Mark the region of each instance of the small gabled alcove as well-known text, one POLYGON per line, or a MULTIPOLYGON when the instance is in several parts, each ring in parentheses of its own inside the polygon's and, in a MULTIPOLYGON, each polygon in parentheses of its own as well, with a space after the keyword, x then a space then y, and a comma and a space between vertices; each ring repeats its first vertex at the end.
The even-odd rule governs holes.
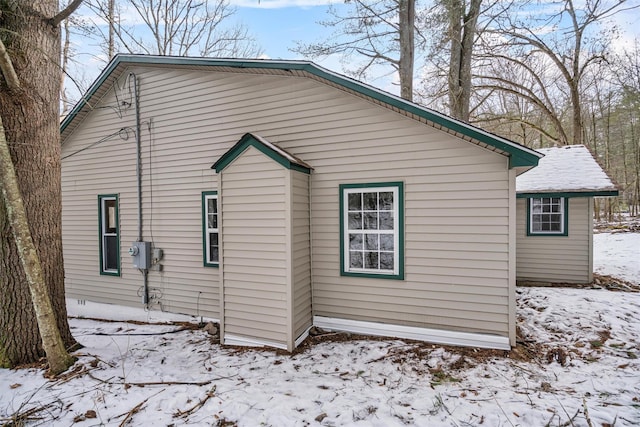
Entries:
POLYGON ((312 323, 312 318, 309 180, 312 168, 304 162, 257 135, 247 133, 211 167, 218 173, 218 195, 221 243, 220 256, 221 310, 221 342, 230 345, 242 345, 271 346, 292 351, 307 335, 312 323))

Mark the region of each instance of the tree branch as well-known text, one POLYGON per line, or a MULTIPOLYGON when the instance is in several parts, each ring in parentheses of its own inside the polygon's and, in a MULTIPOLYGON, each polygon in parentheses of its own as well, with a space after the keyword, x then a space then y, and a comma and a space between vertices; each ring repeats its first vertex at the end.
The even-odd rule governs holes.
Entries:
POLYGON ((84 0, 73 0, 69 5, 55 16, 49 20, 53 27, 57 27, 60 23, 71 15, 81 4, 84 0))
POLYGON ((16 90, 20 88, 20 82, 14 68, 10 57, 1 39, 0 40, 0 70, 4 76, 6 82, 8 87, 12 91, 16 90))

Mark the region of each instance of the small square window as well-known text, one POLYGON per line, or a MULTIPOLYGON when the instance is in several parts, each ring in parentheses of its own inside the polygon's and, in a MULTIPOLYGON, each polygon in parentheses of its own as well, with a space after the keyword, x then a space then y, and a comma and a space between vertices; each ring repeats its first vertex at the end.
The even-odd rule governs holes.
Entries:
POLYGON ((527 234, 532 235, 567 236, 567 213, 568 199, 561 197, 542 197, 540 198, 528 198, 528 227, 527 234))

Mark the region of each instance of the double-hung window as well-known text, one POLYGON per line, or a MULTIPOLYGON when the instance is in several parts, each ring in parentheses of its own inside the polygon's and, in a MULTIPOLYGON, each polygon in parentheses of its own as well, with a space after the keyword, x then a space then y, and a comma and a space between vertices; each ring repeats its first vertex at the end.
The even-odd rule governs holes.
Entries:
POLYGON ((391 182, 389 183, 361 184, 345 184, 340 186, 341 274, 374 277, 404 279, 403 240, 403 182, 391 182))
POLYGON ((563 197, 541 197, 537 198, 528 198, 528 235, 554 235, 567 236, 567 199, 563 197))
POLYGON ((99 233, 100 241, 99 245, 100 253, 100 274, 109 275, 120 275, 119 229, 118 206, 118 195, 98 195, 99 226, 99 233))
POLYGON ((219 220, 217 198, 218 200, 217 192, 212 191, 202 193, 202 205, 203 227, 203 250, 204 266, 211 267, 219 267, 219 220))

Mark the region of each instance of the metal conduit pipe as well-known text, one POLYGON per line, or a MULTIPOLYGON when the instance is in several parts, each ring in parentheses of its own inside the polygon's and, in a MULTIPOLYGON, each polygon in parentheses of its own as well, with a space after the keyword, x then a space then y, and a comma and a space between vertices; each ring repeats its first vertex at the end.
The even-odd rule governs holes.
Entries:
MULTIPOLYGON (((135 104, 136 154, 136 167, 137 189, 137 212, 138 216, 137 225, 137 242, 143 242, 143 224, 142 201, 142 179, 141 136, 141 127, 139 101, 139 97, 137 77, 134 73, 129 73, 128 78, 133 79, 134 99, 135 104)), ((149 302, 148 275, 148 269, 142 269, 143 279, 143 303, 146 307, 149 302)))

